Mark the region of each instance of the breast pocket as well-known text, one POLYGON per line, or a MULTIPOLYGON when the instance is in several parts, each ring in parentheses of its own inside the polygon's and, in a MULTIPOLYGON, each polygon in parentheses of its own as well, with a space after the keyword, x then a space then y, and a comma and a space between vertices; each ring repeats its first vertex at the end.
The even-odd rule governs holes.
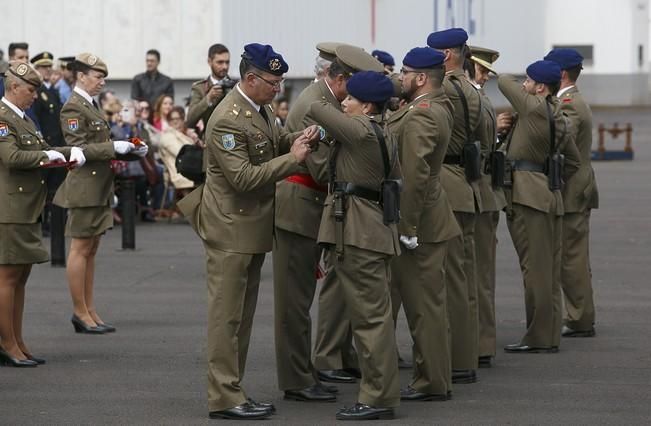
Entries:
POLYGON ((34 135, 30 134, 26 134, 20 136, 18 144, 21 150, 26 150, 30 151, 43 150, 43 140, 34 135))
POLYGON ((91 121, 87 130, 88 132, 88 143, 100 143, 108 141, 110 138, 110 130, 104 121, 91 121))

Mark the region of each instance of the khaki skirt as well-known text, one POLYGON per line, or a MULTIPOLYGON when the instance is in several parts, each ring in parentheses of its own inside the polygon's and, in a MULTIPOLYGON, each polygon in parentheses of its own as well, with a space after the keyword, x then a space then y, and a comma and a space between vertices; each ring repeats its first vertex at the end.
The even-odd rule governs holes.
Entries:
POLYGON ((36 223, 32 224, 0 224, 0 265, 13 265, 43 263, 49 261, 49 253, 43 245, 42 238, 41 223, 36 223))
POLYGON ((113 218, 110 206, 102 206, 100 207, 91 207, 69 208, 68 213, 65 236, 75 238, 88 238, 102 234, 108 229, 113 227, 113 218))

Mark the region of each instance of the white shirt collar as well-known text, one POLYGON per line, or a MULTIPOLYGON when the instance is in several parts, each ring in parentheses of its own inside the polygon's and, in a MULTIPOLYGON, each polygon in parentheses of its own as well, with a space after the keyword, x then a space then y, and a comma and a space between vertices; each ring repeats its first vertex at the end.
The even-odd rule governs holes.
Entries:
POLYGON ((13 110, 21 119, 25 119, 25 115, 24 111, 19 108, 5 97, 3 96, 1 100, 3 102, 13 110))
POLYGON ((329 85, 326 78, 323 78, 323 80, 333 97, 334 99, 338 99, 337 98, 334 93, 330 86, 329 85))
POLYGON ((224 79, 216 79, 212 74, 209 76, 210 82, 211 80, 212 85, 218 84, 222 82, 223 82, 224 79))
POLYGON ((44 81, 43 84, 47 89, 50 89, 52 85, 49 81, 44 81))
POLYGON ((89 102, 89 103, 93 104, 93 98, 83 89, 76 85, 73 90, 73 91, 77 93, 89 102))
POLYGON ((566 92, 570 89, 576 86, 572 85, 570 85, 570 86, 563 88, 558 91, 556 96, 559 98, 566 92))
POLYGON ((241 90, 239 82, 236 86, 237 89, 240 94, 248 101, 255 111, 260 111, 261 106, 257 104, 252 100, 241 90))

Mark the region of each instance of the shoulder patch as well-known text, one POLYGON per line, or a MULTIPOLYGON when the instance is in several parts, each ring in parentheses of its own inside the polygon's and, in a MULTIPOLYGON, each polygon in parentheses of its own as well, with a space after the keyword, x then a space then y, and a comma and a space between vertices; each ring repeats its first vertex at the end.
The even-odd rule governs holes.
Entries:
POLYGON ((9 128, 7 124, 5 123, 0 123, 0 137, 5 137, 9 135, 9 128))
POLYGON ((76 119, 67 119, 67 122, 69 130, 74 131, 78 130, 78 126, 79 124, 78 119, 74 118, 76 119))
POLYGON ((222 136, 222 143, 223 147, 227 150, 232 150, 235 146, 235 139, 233 134, 226 134, 222 136))
POLYGON ((417 107, 422 108, 427 108, 431 105, 427 102, 421 102, 417 104, 417 107))

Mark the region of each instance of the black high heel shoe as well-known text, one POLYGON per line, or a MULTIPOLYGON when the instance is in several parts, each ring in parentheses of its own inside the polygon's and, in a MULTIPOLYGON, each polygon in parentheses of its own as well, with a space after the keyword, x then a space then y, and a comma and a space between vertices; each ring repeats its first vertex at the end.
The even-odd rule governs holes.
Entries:
POLYGON ((105 333, 111 333, 116 332, 116 328, 112 325, 107 323, 98 323, 98 328, 103 329, 105 333))
POLYGON ((30 354, 31 355, 26 354, 27 358, 30 360, 35 362, 39 365, 41 365, 46 364, 46 360, 41 358, 35 357, 34 356, 30 354))
POLYGON ((29 367, 35 367, 38 365, 35 361, 27 359, 25 360, 20 360, 13 357, 6 352, 2 349, 0 349, 0 364, 7 366, 22 368, 29 367))
POLYGON ((71 321, 74 327, 75 333, 92 334, 105 334, 105 330, 97 326, 89 326, 82 321, 79 317, 73 314, 71 321))

